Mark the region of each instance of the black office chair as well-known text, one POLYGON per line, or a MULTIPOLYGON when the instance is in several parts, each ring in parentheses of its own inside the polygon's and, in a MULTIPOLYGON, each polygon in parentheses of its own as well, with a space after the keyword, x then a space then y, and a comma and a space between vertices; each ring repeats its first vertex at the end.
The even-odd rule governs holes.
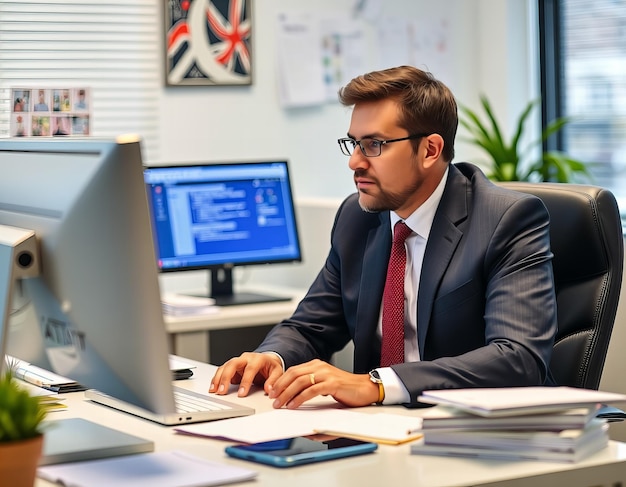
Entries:
POLYGON ((550 231, 558 315, 558 330, 550 366, 554 377, 559 385, 598 389, 616 315, 622 280, 624 248, 620 215, 614 195, 608 190, 594 186, 577 184, 512 182, 499 184, 510 189, 535 195, 542 199, 550 214, 551 226, 550 231))

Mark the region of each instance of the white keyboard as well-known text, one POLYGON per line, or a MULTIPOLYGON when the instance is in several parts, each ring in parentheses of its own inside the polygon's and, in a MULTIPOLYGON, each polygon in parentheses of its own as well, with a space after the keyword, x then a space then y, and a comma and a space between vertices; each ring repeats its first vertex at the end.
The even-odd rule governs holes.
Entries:
POLYGON ((176 412, 166 413, 156 413, 137 406, 92 389, 85 391, 86 398, 101 404, 168 426, 230 418, 254 414, 254 409, 244 405, 231 402, 182 388, 173 386, 173 397, 176 408, 176 412))
POLYGON ((190 394, 183 390, 177 389, 174 392, 174 398, 177 412, 190 412, 211 411, 226 410, 233 409, 229 405, 217 402, 208 397, 200 397, 190 394))

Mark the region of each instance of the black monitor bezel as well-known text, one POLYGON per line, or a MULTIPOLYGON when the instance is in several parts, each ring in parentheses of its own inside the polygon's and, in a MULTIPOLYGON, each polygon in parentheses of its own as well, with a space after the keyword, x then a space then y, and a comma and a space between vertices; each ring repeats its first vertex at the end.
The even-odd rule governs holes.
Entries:
MULTIPOLYGON (((204 263, 200 265, 191 265, 162 268, 157 265, 158 271, 163 274, 175 272, 229 269, 236 267, 279 264, 283 263, 298 263, 303 261, 302 251, 297 214, 295 210, 295 198, 288 159, 269 159, 264 160, 221 161, 217 162, 208 161, 204 162, 190 162, 171 164, 156 164, 144 165, 144 171, 151 170, 202 167, 251 166, 279 163, 285 165, 290 200, 289 205, 293 220, 294 239, 298 250, 298 257, 251 260, 232 262, 210 263, 204 263)), ((158 259, 160 255, 156 233, 153 211, 152 195, 146 181, 146 191, 149 203, 151 223, 153 231, 153 240, 155 247, 155 253, 158 259)))

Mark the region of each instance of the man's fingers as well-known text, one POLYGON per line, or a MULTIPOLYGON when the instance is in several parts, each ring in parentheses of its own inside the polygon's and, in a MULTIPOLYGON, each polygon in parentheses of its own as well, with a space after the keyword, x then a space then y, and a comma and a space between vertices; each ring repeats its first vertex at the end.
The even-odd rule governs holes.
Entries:
POLYGON ((209 392, 213 392, 219 394, 225 394, 228 392, 230 384, 235 384, 239 383, 242 376, 243 371, 246 367, 246 361, 239 357, 231 359, 218 368, 211 382, 209 392))
POLYGON ((320 388, 315 379, 315 373, 311 371, 298 366, 290 369, 284 374, 270 393, 270 398, 275 399, 273 403, 273 408, 279 408, 286 405, 289 408, 296 408, 306 401, 314 397, 320 393, 320 388))
POLYGON ((265 382, 264 386, 264 390, 269 396, 273 388, 274 384, 283 374, 282 365, 279 365, 272 367, 270 373, 265 382))
POLYGON ((239 382, 240 386, 237 393, 239 397, 243 397, 247 395, 256 378, 259 373, 262 364, 257 363, 253 363, 247 365, 239 382))
POLYGON ((272 406, 276 408, 286 407, 290 409, 294 409, 317 396, 331 396, 337 401, 349 407, 367 406, 376 402, 379 393, 377 385, 372 383, 367 374, 353 374, 342 370, 319 360, 314 360, 290 368, 273 384, 269 393, 269 397, 274 400, 272 406))
POLYGON ((282 373, 282 364, 278 358, 272 354, 252 353, 245 352, 240 356, 229 360, 218 368, 211 382, 209 391, 215 393, 223 395, 227 393, 231 384, 240 384, 237 394, 241 397, 246 396, 249 392, 252 384, 261 384, 269 378, 274 382, 282 373))

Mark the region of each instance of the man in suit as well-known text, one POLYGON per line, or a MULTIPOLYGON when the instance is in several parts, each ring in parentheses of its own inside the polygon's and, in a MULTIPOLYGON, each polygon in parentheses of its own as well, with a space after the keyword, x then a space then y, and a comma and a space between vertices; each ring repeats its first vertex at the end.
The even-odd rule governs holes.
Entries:
POLYGON ((263 384, 275 407, 296 408, 317 395, 330 395, 347 406, 378 404, 416 404, 421 391, 431 389, 540 385, 551 383, 549 364, 557 323, 547 210, 539 199, 500 188, 489 181, 477 167, 466 163, 451 164, 458 121, 456 101, 447 87, 427 73, 405 65, 356 77, 339 92, 341 103, 353 107, 348 135, 338 141, 353 170, 357 193, 347 198, 339 208, 331 235, 331 248, 326 263, 292 317, 275 326, 255 352, 242 354, 219 367, 210 385, 210 392, 227 394, 230 384, 239 384, 238 395, 245 396, 253 383, 263 384), (386 284, 394 227, 399 220, 409 226, 409 236, 397 248, 404 257, 400 273, 386 284), (351 339, 354 343, 354 374, 328 364, 333 353, 342 349, 351 339), (400 324, 393 328, 386 288, 400 281, 400 324), (398 341, 389 345, 390 336, 398 341))

